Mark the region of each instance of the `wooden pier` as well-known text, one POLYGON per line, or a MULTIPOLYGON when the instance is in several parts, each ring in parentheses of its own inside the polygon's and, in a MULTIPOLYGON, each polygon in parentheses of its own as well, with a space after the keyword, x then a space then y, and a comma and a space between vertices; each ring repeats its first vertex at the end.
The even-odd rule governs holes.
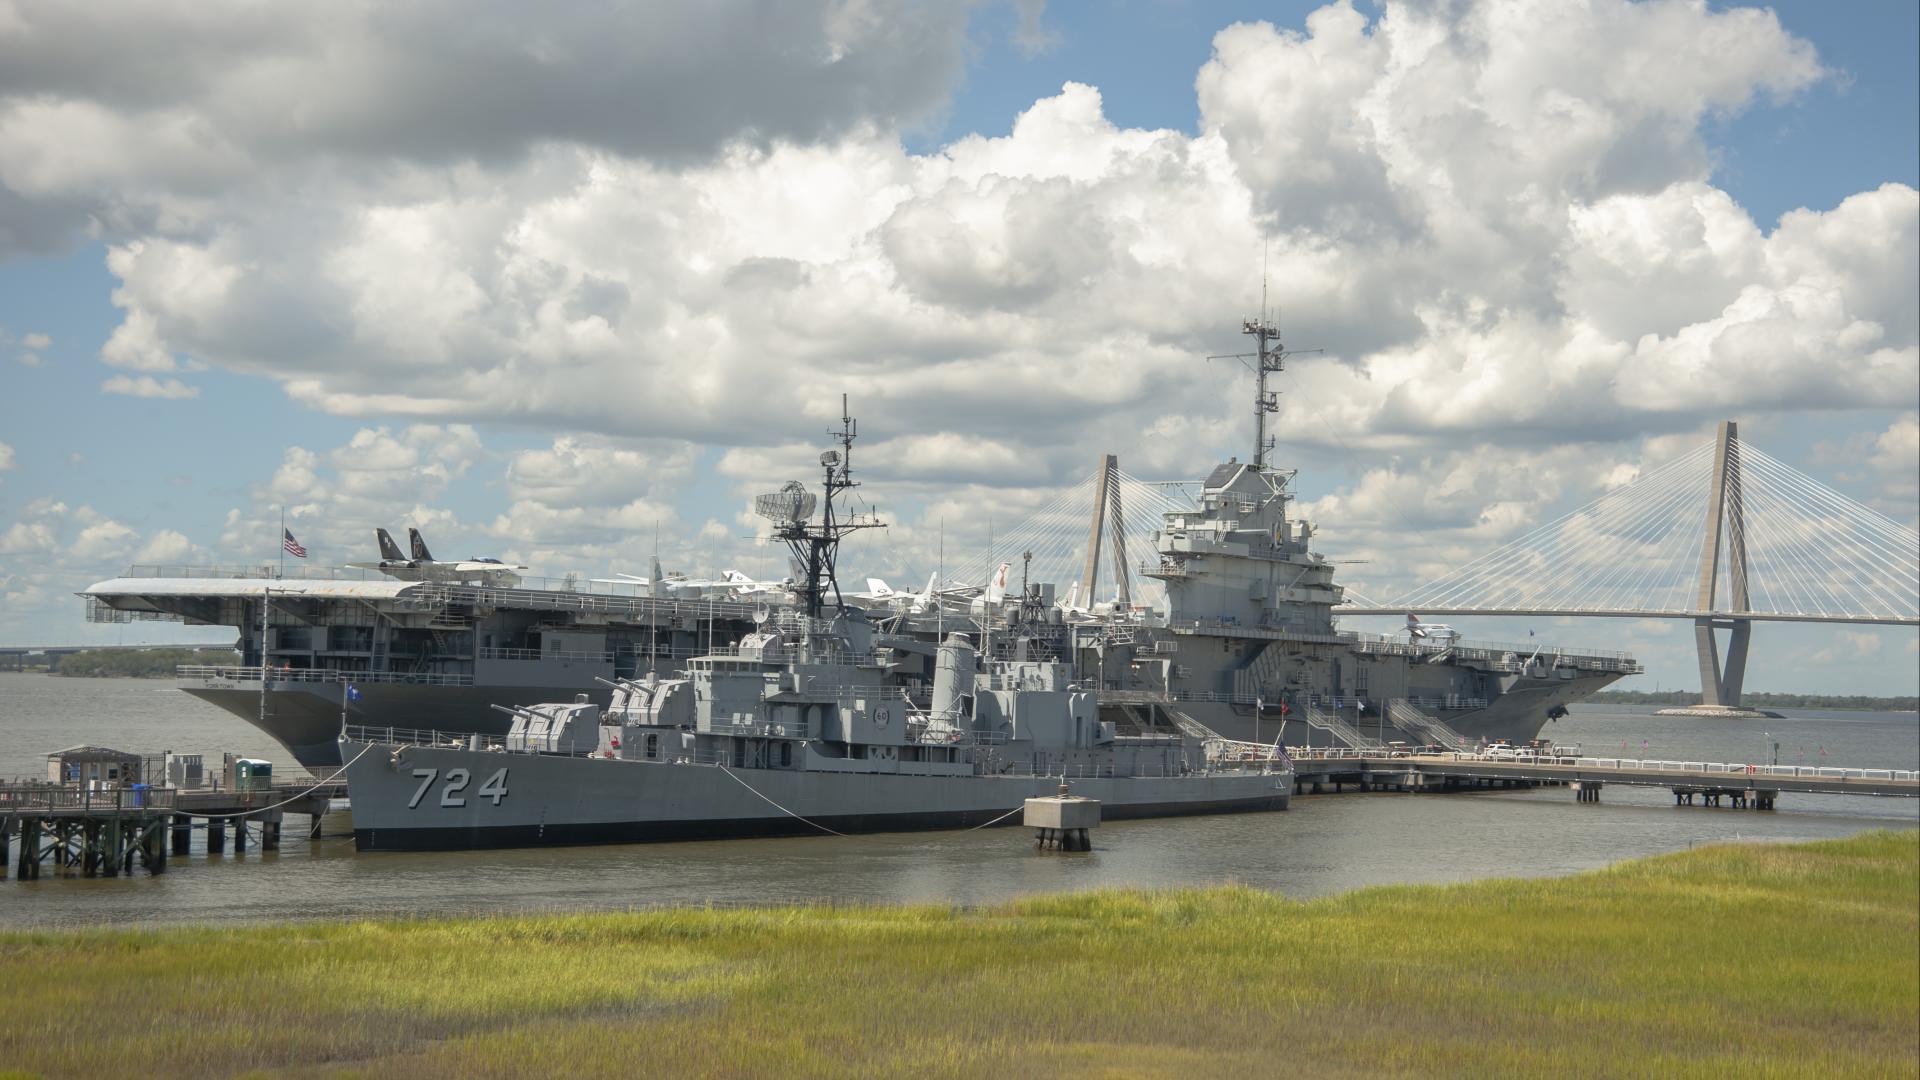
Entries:
POLYGON ((224 854, 230 838, 235 854, 246 852, 257 825, 261 851, 278 850, 286 813, 308 816, 308 837, 317 838, 331 800, 345 795, 345 779, 302 777, 284 785, 244 791, 134 787, 84 788, 68 785, 0 786, 0 879, 11 870, 23 881, 39 879, 47 866, 56 872, 90 877, 129 874, 144 866, 150 874, 165 873, 169 857, 190 854, 194 829, 204 830, 207 854, 224 854))
POLYGON ((117 788, 102 790, 46 787, 21 789, 0 789, 0 878, 11 860, 20 880, 37 880, 48 862, 60 872, 78 872, 87 877, 131 874, 141 864, 153 875, 165 872, 168 855, 165 832, 174 817, 172 790, 117 788), (7 859, 7 845, 18 834, 18 859, 7 859))

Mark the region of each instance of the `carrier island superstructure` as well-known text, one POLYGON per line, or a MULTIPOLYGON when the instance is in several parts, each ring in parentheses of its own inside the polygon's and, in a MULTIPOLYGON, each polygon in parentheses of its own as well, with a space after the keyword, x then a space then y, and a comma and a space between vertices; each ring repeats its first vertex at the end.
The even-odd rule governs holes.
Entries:
MULTIPOLYGON (((1061 603, 1055 583, 983 583, 922 598, 848 599, 851 605, 885 610, 888 633, 923 646, 895 667, 903 692, 924 704, 932 694, 934 648, 956 624, 978 634, 987 660, 1063 662, 1073 682, 1100 690, 1102 717, 1122 731, 1176 731, 1300 745, 1387 742, 1457 746, 1533 739, 1571 703, 1641 669, 1626 653, 1356 633, 1338 627, 1335 565, 1313 550, 1314 528, 1289 514, 1294 473, 1271 465, 1265 416, 1275 408, 1265 380, 1283 355, 1269 325, 1248 322, 1260 348, 1255 455, 1211 468, 1189 507, 1165 513, 1148 559, 1129 570, 1164 585, 1166 601, 1158 609, 1122 603, 1088 610, 1061 603)), ((443 574, 407 569, 317 569, 284 578, 256 569, 141 567, 85 590, 90 619, 159 618, 237 629, 240 665, 183 667, 182 688, 260 726, 309 766, 337 764, 343 686, 355 685, 354 721, 370 725, 507 732, 505 715, 483 718, 487 705, 524 706, 586 692, 602 707, 610 700, 599 680, 670 674, 688 660, 756 633, 755 613, 802 602, 791 590, 674 586, 654 574, 647 585, 523 578, 506 570, 461 564, 443 574)))

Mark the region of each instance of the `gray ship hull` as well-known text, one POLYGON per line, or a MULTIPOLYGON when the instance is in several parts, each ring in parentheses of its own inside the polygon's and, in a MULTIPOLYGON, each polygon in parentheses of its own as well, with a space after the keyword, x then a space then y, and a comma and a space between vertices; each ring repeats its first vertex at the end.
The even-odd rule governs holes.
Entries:
MULTIPOLYGON (((1616 673, 1584 674, 1571 679, 1519 679, 1482 708, 1467 710, 1443 710, 1430 713, 1469 741, 1524 743, 1548 734, 1557 711, 1594 693, 1624 676, 1616 673)), ((1170 703, 1227 738, 1270 743, 1281 733, 1280 720, 1270 708, 1256 729, 1252 707, 1222 702, 1179 701, 1170 703)), ((1402 741, 1418 745, 1429 741, 1421 734, 1403 731, 1376 711, 1362 714, 1356 725, 1363 735, 1383 742, 1402 741)), ((1329 734, 1312 729, 1295 715, 1285 722, 1283 746, 1328 746, 1329 734)), ((1354 724, 1355 713, 1343 710, 1341 718, 1354 724)))
MULTIPOLYGON (((935 775, 723 768, 719 766, 344 742, 357 848, 364 851, 407 851, 647 842, 726 837, 820 835, 821 831, 793 814, 845 833, 967 828, 993 823, 1018 824, 1024 799, 1057 793, 1058 776, 935 775)), ((1073 794, 1100 799, 1107 820, 1287 809, 1292 791, 1292 772, 1235 771, 1152 778, 1090 778, 1073 781, 1073 794)))

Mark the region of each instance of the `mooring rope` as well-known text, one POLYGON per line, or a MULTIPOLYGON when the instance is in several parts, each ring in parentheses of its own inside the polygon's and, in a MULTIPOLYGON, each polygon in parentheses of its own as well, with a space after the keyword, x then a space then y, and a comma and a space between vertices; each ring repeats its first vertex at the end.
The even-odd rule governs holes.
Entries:
MULTIPOLYGON (((295 802, 323 786, 333 783, 333 779, 318 781, 307 789, 286 799, 276 803, 235 813, 216 814, 175 810, 190 817, 215 818, 225 818, 246 817, 295 802)), ((340 767, 342 772, 372 749, 375 744, 369 743, 352 759, 340 767)))
MULTIPOLYGON (((758 790, 722 763, 715 766, 762 800, 800 821, 835 836, 853 838, 848 834, 840 832, 802 815, 786 807, 758 790)), ((1001 822, 1024 809, 1024 804, 987 822, 961 831, 976 831, 1001 822)))

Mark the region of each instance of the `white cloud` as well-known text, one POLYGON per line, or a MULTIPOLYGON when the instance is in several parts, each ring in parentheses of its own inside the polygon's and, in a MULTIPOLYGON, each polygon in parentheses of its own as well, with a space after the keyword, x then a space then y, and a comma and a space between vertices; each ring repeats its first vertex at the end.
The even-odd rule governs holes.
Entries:
POLYGON ((135 555, 135 562, 143 564, 181 564, 193 561, 200 551, 183 533, 170 529, 162 529, 151 536, 135 555))
POLYGON ((401 160, 431 169, 511 162, 538 146, 560 140, 678 163, 703 159, 730 141, 817 140, 875 123, 890 128, 918 122, 939 108, 962 71, 967 7, 884 0, 802 0, 774 5, 681 2, 598 6, 563 12, 496 7, 484 15, 438 0, 398 10, 362 0, 270 15, 240 0, 152 4, 125 0, 77 6, 50 0, 20 0, 0 31, 0 149, 0 242, 39 247, 91 221, 130 230, 196 227, 226 215, 225 197, 239 186, 269 192, 290 177, 337 171, 342 184, 401 160))
POLYGON ((189 386, 174 378, 159 380, 151 376, 141 376, 137 378, 126 376, 114 376, 104 381, 101 385, 103 392, 146 398, 183 399, 198 397, 199 389, 189 386))
POLYGON ((4 472, 15 468, 15 453, 12 446, 0 441, 0 472, 4 472))
POLYGON ((57 543, 57 537, 50 525, 43 521, 21 521, 12 525, 4 533, 0 533, 0 554, 13 555, 44 553, 53 550, 57 543))
POLYGON ((52 339, 48 334, 34 332, 26 334, 21 338, 19 343, 27 349, 43 349, 49 347, 52 343, 52 339))

